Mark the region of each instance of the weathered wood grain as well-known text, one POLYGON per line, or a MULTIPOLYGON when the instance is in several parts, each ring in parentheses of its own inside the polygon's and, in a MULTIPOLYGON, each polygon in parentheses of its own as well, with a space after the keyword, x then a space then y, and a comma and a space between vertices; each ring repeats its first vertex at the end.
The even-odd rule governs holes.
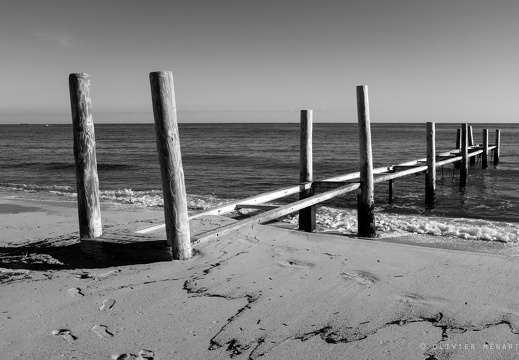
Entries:
POLYGON ((90 80, 88 75, 84 73, 75 73, 69 75, 69 88, 73 128, 75 165, 77 192, 79 225, 80 239, 89 239, 101 236, 102 232, 102 225, 99 198, 99 184, 97 170, 96 149, 94 125, 92 115, 92 108, 90 96, 90 80))
MULTIPOLYGON (((301 110, 300 117, 300 175, 299 179, 300 183, 308 183, 313 181, 313 155, 312 150, 313 114, 312 110, 301 110)), ((315 205, 299 210, 299 229, 307 232, 311 232, 315 231, 316 225, 316 205, 315 205)), ((309 189, 303 189, 299 194, 299 199, 301 200, 313 196, 314 190, 311 186, 309 189)))

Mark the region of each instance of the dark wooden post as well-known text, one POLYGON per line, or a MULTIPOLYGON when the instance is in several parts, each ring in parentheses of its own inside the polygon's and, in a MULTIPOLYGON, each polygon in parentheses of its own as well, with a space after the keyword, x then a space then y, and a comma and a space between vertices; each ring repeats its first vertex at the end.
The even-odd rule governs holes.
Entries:
MULTIPOLYGON (((470 147, 474 146, 473 129, 472 125, 467 128, 469 129, 468 136, 468 146, 470 147)), ((470 156, 470 165, 473 166, 476 164, 476 156, 472 156, 471 158, 470 156)))
POLYGON ((98 237, 102 235, 102 225, 99 198, 99 185, 97 171, 94 125, 91 111, 92 109, 90 95, 90 80, 88 75, 84 73, 69 74, 69 87, 73 127, 75 164, 78 207, 79 227, 80 239, 90 239, 98 237))
POLYGON ((461 154, 462 158, 460 166, 460 187, 465 187, 467 183, 468 171, 468 124, 462 124, 462 135, 461 150, 461 154))
POLYGON ((488 139, 488 129, 483 129, 483 144, 482 163, 482 169, 487 169, 488 167, 488 146, 489 148, 488 139))
POLYGON ((431 122, 427 122, 426 127, 427 158, 427 164, 428 168, 426 172, 425 181, 425 201, 426 205, 433 205, 435 201, 436 177, 436 160, 435 137, 435 124, 431 122))
MULTIPOLYGON (((461 133, 461 129, 459 128, 457 129, 456 142, 456 149, 461 149, 461 138, 462 134, 461 133)), ((460 167, 460 163, 461 162, 458 161, 454 162, 454 167, 455 169, 459 169, 460 167)))
POLYGON ((365 84, 364 86, 356 86, 358 116, 359 132, 360 173, 360 191, 357 197, 358 221, 358 235, 364 237, 376 237, 376 232, 374 206, 374 192, 373 169, 371 139, 370 120, 369 109, 368 88, 365 84))
POLYGON ((493 159, 494 165, 498 165, 499 161, 500 153, 500 129, 496 129, 496 136, 494 154, 494 161, 493 159))
POLYGON ((179 139, 174 91, 173 76, 170 71, 150 72, 150 80, 156 135, 156 139, 162 178, 166 233, 168 245, 172 247, 172 257, 175 261, 188 259, 192 256, 186 194, 179 139))
MULTIPOLYGON (((312 110, 301 110, 300 117, 300 183, 307 183, 313 181, 313 166, 312 143, 313 114, 312 110)), ((299 210, 299 229, 309 232, 315 231, 316 225, 316 205, 315 205, 299 210)), ((304 199, 313 195, 313 188, 301 191, 299 196, 300 200, 304 199)))
POLYGON ((394 199, 394 179, 390 179, 388 182, 388 203, 391 204, 393 203, 394 199))

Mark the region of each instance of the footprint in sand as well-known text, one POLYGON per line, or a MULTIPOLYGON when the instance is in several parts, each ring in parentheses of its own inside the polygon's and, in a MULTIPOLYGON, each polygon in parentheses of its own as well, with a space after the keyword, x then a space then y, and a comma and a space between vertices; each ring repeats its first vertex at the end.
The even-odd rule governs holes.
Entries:
POLYGON ((99 309, 99 310, 104 311, 106 311, 112 308, 115 303, 115 300, 113 299, 107 299, 105 300, 104 300, 102 305, 99 309))
POLYGON ((73 341, 78 338, 71 334, 71 331, 66 329, 55 329, 57 330, 53 330, 52 333, 54 335, 61 335, 65 341, 73 341))
POLYGON ((71 296, 76 297, 81 297, 85 295, 82 293, 80 288, 76 287, 77 288, 72 288, 68 290, 68 292, 71 296))
POLYGON ((357 283, 361 285, 370 285, 376 283, 379 279, 374 275, 366 271, 359 270, 357 271, 353 271, 342 273, 340 274, 344 277, 349 280, 355 281, 357 283))
POLYGON ((303 268, 310 268, 314 266, 314 264, 296 260, 284 260, 286 261, 282 261, 278 262, 278 265, 282 267, 298 268, 302 269, 303 268))
POLYGON ((102 338, 108 339, 109 338, 113 337, 113 334, 109 332, 107 327, 103 325, 95 325, 92 329, 92 331, 102 338))
POLYGON ((139 353, 138 355, 130 354, 116 354, 112 355, 112 359, 115 360, 128 360, 132 359, 143 360, 154 360, 155 356, 153 351, 145 349, 142 349, 139 353))

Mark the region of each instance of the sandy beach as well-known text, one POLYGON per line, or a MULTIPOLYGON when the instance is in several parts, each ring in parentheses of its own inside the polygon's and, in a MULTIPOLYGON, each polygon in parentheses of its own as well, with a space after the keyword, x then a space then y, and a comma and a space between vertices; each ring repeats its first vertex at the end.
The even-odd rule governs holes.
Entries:
MULTIPOLYGON (((129 264, 110 263, 84 258, 79 245, 75 202, 39 198, 32 194, 6 193, 0 199, 0 216, 3 228, 0 237, 0 329, 2 336, 0 351, 5 359, 360 359, 514 359, 519 357, 519 284, 519 258, 492 245, 484 251, 461 251, 462 246, 439 246, 433 247, 416 237, 421 246, 412 245, 411 238, 369 240, 326 234, 310 234, 268 225, 245 227, 218 240, 199 245, 193 258, 187 261, 151 262, 131 260, 129 264)), ((131 232, 163 222, 163 211, 103 203, 102 211, 104 231, 131 232)), ((191 234, 195 235, 234 220, 213 216, 191 221, 191 234)))

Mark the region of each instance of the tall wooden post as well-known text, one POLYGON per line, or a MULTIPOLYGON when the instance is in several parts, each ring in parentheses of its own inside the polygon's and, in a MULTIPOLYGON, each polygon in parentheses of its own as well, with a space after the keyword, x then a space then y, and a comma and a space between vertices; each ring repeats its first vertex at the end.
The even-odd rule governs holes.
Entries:
POLYGON ((436 160, 435 137, 435 124, 431 122, 427 122, 426 127, 427 158, 427 165, 428 167, 425 178, 425 201, 426 205, 433 205, 435 201, 436 177, 436 160))
POLYGON ((488 129, 483 129, 483 144, 482 163, 482 169, 487 169, 488 167, 488 149, 489 145, 488 140, 488 129))
POLYGON ((493 159, 494 165, 498 165, 499 161, 500 153, 500 129, 496 129, 496 136, 494 154, 494 161, 493 159))
POLYGON ((468 171, 468 124, 462 124, 462 135, 461 150, 461 154, 462 158, 460 166, 460 187, 465 187, 467 183, 468 171))
MULTIPOLYGON (((457 129, 456 140, 456 149, 461 149, 461 136, 462 138, 461 129, 459 128, 457 129)), ((454 162, 454 167, 455 169, 459 169, 460 167, 460 162, 458 161, 456 162, 454 162)))
MULTIPOLYGON (((470 147, 474 146, 473 129, 472 125, 467 128, 469 129, 468 136, 468 146, 470 147)), ((471 156, 469 162, 470 160, 470 165, 473 166, 476 164, 476 158, 475 156, 471 156)))
POLYGON ((79 229, 80 239, 90 239, 98 237, 102 235, 102 225, 99 198, 99 185, 97 171, 94 125, 91 112, 92 108, 90 96, 90 80, 88 75, 84 73, 69 74, 69 87, 73 128, 76 178, 78 207, 79 229))
POLYGON ((358 223, 358 235, 364 237, 376 237, 376 232, 374 206, 374 192, 373 169, 371 139, 370 120, 369 109, 368 88, 365 84, 364 86, 356 86, 358 116, 359 132, 360 173, 360 191, 357 197, 358 223))
POLYGON ((174 91, 173 76, 170 71, 150 72, 150 80, 156 135, 156 139, 162 178, 166 233, 168 245, 172 247, 172 257, 175 261, 188 259, 192 256, 186 194, 179 139, 174 91))
MULTIPOLYGON (((313 181, 313 166, 312 143, 313 114, 312 110, 301 110, 300 117, 300 183, 305 183, 313 181)), ((315 205, 299 210, 299 229, 309 232, 315 231, 316 225, 316 205, 315 205)), ((299 196, 300 200, 304 199, 313 195, 313 188, 301 191, 299 196)))

